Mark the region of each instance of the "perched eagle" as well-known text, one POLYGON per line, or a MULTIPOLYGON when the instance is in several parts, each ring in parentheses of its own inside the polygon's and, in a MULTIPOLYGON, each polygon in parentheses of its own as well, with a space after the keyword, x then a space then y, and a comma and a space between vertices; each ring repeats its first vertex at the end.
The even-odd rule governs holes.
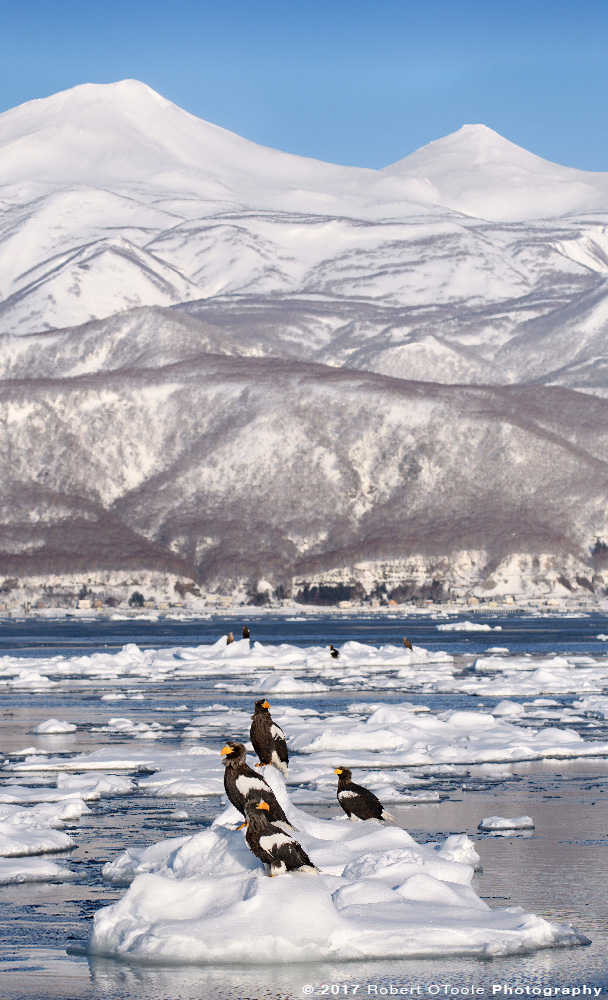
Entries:
POLYGON ((339 658, 340 654, 338 650, 331 644, 329 646, 330 654, 333 659, 335 659, 339 658))
POLYGON ((246 804, 247 827, 246 842, 253 854, 270 867, 270 876, 292 871, 318 871, 300 844, 269 820, 270 808, 268 803, 263 799, 257 802, 249 800, 246 804))
POLYGON ((266 801, 269 811, 269 819, 273 822, 280 822, 285 824, 291 829, 295 829, 289 822, 274 793, 264 778, 246 764, 246 750, 243 744, 229 740, 221 751, 225 768, 224 779, 224 786, 228 799, 246 819, 246 805, 249 800, 256 802, 262 798, 266 801))
POLYGON ((250 738, 255 751, 259 758, 260 764, 255 766, 274 765, 284 776, 288 778, 288 751, 284 733, 280 727, 274 723, 269 711, 269 703, 265 700, 257 700, 255 704, 255 708, 250 729, 250 738))
POLYGON ((377 797, 366 788, 351 781, 351 770, 340 766, 333 772, 339 776, 337 795, 338 800, 350 820, 394 821, 394 817, 386 811, 377 797))

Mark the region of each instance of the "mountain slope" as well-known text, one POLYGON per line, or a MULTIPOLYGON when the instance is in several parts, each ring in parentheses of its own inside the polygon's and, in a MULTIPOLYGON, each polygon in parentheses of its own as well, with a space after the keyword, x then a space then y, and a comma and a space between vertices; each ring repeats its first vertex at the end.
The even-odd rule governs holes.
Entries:
POLYGON ((4 534, 2 561, 6 573, 24 573, 34 560, 66 572, 82 565, 72 543, 58 556, 59 539, 75 525, 88 525, 90 566, 132 566, 134 541, 122 552, 122 538, 139 539, 141 564, 170 570, 178 565, 207 586, 265 579, 284 583, 291 574, 312 574, 358 560, 383 561, 423 554, 437 558, 469 549, 484 549, 489 566, 513 551, 543 550, 586 557, 593 540, 589 525, 608 531, 605 497, 608 484, 608 402, 561 389, 445 387, 296 362, 200 354, 175 364, 145 367, 132 362, 123 369, 65 378, 14 379, 1 385, 0 394, 10 471, 3 484, 4 534), (34 498, 37 514, 33 523, 23 515, 34 498))
POLYGON ((481 126, 468 126, 379 171, 335 166, 261 147, 191 116, 135 80, 109 85, 85 85, 0 115, 0 442, 4 458, 0 573, 12 575, 142 568, 191 577, 210 586, 276 584, 355 572, 354 564, 368 564, 371 584, 389 563, 399 573, 471 584, 484 580, 501 561, 549 559, 553 583, 567 564, 586 574, 595 538, 607 535, 608 448, 608 177, 551 165, 481 126))

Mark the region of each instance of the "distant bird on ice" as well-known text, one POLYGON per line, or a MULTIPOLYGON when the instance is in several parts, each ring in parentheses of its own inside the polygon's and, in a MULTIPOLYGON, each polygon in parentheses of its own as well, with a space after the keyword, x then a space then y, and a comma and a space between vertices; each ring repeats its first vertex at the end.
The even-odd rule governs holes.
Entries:
POLYGON ((414 649, 411 643, 407 637, 403 637, 403 643, 404 647, 410 650, 414 649))
POLYGON ((288 749, 284 733, 280 727, 273 721, 269 711, 271 705, 265 700, 257 700, 255 704, 255 708, 250 729, 250 738, 255 751, 259 758, 260 762, 256 767, 272 764, 286 777, 288 777, 288 749))
POLYGON ((250 632, 247 626, 245 624, 242 629, 242 634, 244 639, 249 639, 250 637, 250 632))
POLYGON ((221 751, 225 768, 224 779, 224 785, 227 796, 232 805, 246 818, 246 805, 248 801, 258 802, 262 797, 268 805, 268 816, 271 822, 280 822, 285 824, 291 829, 295 829, 289 822, 273 791, 263 777, 250 768, 246 762, 246 749, 243 744, 233 741, 228 741, 221 751))
POLYGON ((331 644, 330 643, 329 648, 331 656, 335 659, 339 658, 340 654, 338 650, 331 644))
POLYGON ((364 787, 351 781, 351 771, 344 767, 339 767, 333 772, 339 776, 337 797, 340 804, 350 820, 373 820, 377 822, 388 821, 394 821, 394 817, 386 811, 377 797, 370 791, 364 787))
POLYGON ((290 871, 305 871, 314 872, 318 871, 300 844, 278 827, 269 821, 269 804, 263 799, 256 802, 249 800, 246 804, 247 827, 246 842, 253 854, 270 867, 270 877, 290 871))
POLYGON ((234 636, 231 630, 228 634, 227 639, 227 645, 233 643, 234 641, 234 636))

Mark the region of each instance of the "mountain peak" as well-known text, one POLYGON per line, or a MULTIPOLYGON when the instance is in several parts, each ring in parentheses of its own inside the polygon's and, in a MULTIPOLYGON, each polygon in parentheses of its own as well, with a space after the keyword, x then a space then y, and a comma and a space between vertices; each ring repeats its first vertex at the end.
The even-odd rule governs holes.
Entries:
POLYGON ((573 211, 587 210, 606 203, 606 176, 561 166, 544 159, 519 146, 483 124, 466 124, 455 132, 429 143, 403 159, 385 168, 382 173, 390 177, 425 182, 433 187, 436 202, 469 215, 495 221, 511 221, 561 215, 573 211))
POLYGON ((427 144, 408 156, 384 169, 390 171, 406 169, 408 173, 422 173, 426 176, 439 170, 454 171, 491 164, 512 165, 516 163, 529 169, 549 168, 553 165, 512 142, 484 124, 465 124, 455 132, 427 144))

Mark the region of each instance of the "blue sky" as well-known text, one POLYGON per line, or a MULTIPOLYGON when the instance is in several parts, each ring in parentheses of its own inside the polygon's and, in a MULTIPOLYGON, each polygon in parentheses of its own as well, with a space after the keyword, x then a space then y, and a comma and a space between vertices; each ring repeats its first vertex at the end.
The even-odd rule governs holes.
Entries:
POLYGON ((0 0, 0 110, 86 82, 110 82, 125 78, 140 79, 188 111, 264 145, 333 162, 374 167, 384 166, 467 123, 483 123, 537 154, 563 164, 591 170, 608 170, 608 2, 602 0, 281 0, 0 0))

